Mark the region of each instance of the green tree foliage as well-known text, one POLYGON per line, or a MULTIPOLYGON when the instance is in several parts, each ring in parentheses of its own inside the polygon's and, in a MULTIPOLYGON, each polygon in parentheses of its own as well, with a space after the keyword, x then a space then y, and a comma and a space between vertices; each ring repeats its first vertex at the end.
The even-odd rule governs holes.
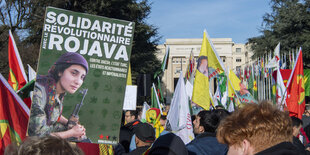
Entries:
MULTIPOLYGON (((110 18, 122 19, 123 20, 132 21, 136 23, 135 29, 133 45, 132 49, 132 53, 130 61, 132 70, 133 77, 140 73, 153 74, 160 66, 160 62, 155 55, 156 47, 160 38, 156 27, 152 25, 147 24, 146 20, 151 10, 151 4, 146 0, 99 0, 53 0, 49 1, 41 0, 29 0, 28 8, 30 15, 24 18, 25 23, 22 28, 26 29, 29 35, 23 40, 23 45, 31 45, 31 47, 37 47, 34 52, 33 56, 38 60, 39 47, 42 34, 42 26, 43 28, 45 10, 46 6, 51 6, 55 7, 74 11, 78 12, 87 13, 110 18)), ((36 63, 32 65, 36 69, 36 63)), ((22 50, 20 50, 21 56, 22 54, 22 50)), ((0 68, 2 73, 2 68, 0 68)))
POLYGON ((252 46, 251 47, 254 51, 254 57, 259 57, 268 52, 273 51, 279 41, 281 44, 281 53, 288 53, 289 51, 296 50, 296 48, 302 47, 303 53, 304 62, 309 62, 310 58, 310 12, 308 11, 310 6, 310 0, 271 0, 270 3, 272 9, 272 13, 266 13, 263 17, 263 21, 261 31, 262 35, 257 37, 247 39, 252 46))

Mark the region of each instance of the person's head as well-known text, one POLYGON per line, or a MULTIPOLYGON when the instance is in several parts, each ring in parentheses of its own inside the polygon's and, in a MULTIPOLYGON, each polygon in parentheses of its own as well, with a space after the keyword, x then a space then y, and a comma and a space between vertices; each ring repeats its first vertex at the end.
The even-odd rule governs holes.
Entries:
MULTIPOLYGON (((57 154, 76 155, 83 155, 84 153, 76 146, 71 145, 67 140, 57 137, 49 136, 45 136, 47 137, 29 137, 23 141, 21 145, 14 150, 17 152, 12 154, 15 154, 32 155, 37 154, 52 155, 57 154)), ((11 154, 13 152, 7 152, 11 154)))
POLYGON ((297 137, 297 136, 299 133, 300 129, 301 129, 303 124, 302 120, 296 117, 292 116, 291 118, 292 120, 293 132, 293 136, 297 137))
POLYGON ((230 112, 225 109, 216 109, 212 112, 216 113, 214 114, 217 115, 219 119, 219 121, 223 120, 225 118, 230 115, 230 112))
POLYGON ((125 119, 126 123, 128 123, 132 122, 137 119, 137 115, 138 115, 137 111, 133 110, 128 110, 126 111, 125 112, 125 119))
POLYGON ((220 143, 227 144, 229 147, 228 155, 235 153, 240 154, 253 154, 259 152, 282 142, 292 142, 292 122, 289 116, 288 112, 281 111, 274 106, 270 102, 264 101, 258 104, 247 104, 243 107, 234 112, 229 116, 222 120, 217 130, 217 138, 220 143))
POLYGON ((306 104, 305 109, 305 110, 304 114, 308 116, 310 116, 310 104, 306 104))
POLYGON ((57 93, 62 93, 67 92, 72 94, 82 85, 85 78, 88 72, 88 64, 85 58, 79 54, 71 52, 67 52, 60 56, 53 66, 49 69, 48 73, 56 82, 56 89, 57 93))
POLYGON ((197 66, 199 71, 203 74, 207 75, 208 73, 208 61, 207 56, 200 56, 198 60, 198 62, 197 66))
POLYGON ((168 133, 159 137, 154 143, 148 152, 148 155, 187 155, 188 153, 188 152, 184 143, 180 137, 172 133, 168 133))
POLYGON ((164 127, 165 127, 167 119, 167 112, 163 112, 163 113, 160 118, 160 125, 164 127))
POLYGON ((225 109, 224 106, 220 105, 217 105, 216 104, 215 109, 225 109))
POLYGON ((137 124, 135 128, 134 129, 134 130, 136 137, 135 141, 137 146, 137 147, 146 146, 150 146, 155 140, 155 131, 152 126, 147 123, 140 123, 138 124, 137 124))
POLYGON ((206 132, 215 133, 215 132, 220 120, 214 112, 210 111, 202 110, 204 111, 200 111, 196 117, 196 118, 193 123, 194 125, 194 133, 196 134, 200 134, 206 132))

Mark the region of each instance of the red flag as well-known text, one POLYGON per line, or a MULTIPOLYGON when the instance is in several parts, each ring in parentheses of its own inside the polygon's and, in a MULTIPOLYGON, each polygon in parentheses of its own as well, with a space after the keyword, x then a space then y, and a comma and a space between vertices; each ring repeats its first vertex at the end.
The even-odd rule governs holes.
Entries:
POLYGON ((77 146, 83 151, 85 155, 103 155, 101 154, 108 155, 114 155, 114 153, 113 146, 109 144, 102 144, 86 143, 77 143, 77 146))
POLYGON ((0 73, 0 154, 3 154, 5 147, 11 143, 20 143, 26 136, 27 127, 29 115, 29 108, 24 103, 21 99, 12 88, 3 76, 0 73))
POLYGON ((298 56, 297 61, 292 72, 288 81, 287 92, 287 100, 286 98, 287 107, 290 113, 290 116, 295 116, 301 119, 305 109, 305 91, 304 78, 303 65, 302 52, 301 47, 298 54, 298 56))
POLYGON ((9 83, 15 91, 16 91, 23 87, 27 82, 27 77, 24 70, 23 64, 22 62, 17 48, 12 34, 10 30, 9 32, 9 37, 8 52, 9 68, 9 76, 8 81, 9 83))

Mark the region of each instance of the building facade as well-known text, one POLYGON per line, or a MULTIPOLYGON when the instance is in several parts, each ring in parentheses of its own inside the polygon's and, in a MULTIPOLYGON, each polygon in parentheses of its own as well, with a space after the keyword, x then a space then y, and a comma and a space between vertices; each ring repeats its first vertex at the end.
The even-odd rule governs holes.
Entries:
MULTIPOLYGON (((200 39, 166 39, 166 42, 162 45, 158 46, 157 56, 159 60, 163 60, 166 51, 166 47, 169 46, 170 50, 168 65, 167 69, 164 74, 162 80, 164 86, 162 88, 168 104, 171 102, 172 97, 176 84, 182 70, 183 78, 185 74, 188 64, 191 51, 193 51, 194 56, 196 61, 198 57, 200 52, 202 42, 202 38, 200 39)), ((231 38, 211 38, 215 49, 217 51, 218 55, 223 62, 226 69, 230 69, 234 71, 242 70, 245 66, 251 64, 251 57, 253 54, 250 50, 249 46, 244 44, 234 43, 231 38)), ((214 83, 210 82, 210 87, 212 87, 214 83)), ((197 62, 194 63, 197 65, 197 62)))

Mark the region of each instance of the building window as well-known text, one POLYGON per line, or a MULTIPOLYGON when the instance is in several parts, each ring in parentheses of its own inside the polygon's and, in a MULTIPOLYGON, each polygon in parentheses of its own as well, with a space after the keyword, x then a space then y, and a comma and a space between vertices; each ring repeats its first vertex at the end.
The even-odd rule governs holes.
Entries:
POLYGON ((220 56, 220 58, 221 58, 224 63, 226 61, 225 57, 226 58, 225 56, 220 56))
POLYGON ((236 62, 242 62, 242 59, 240 58, 236 58, 236 62))
POLYGON ((175 64, 182 64, 180 63, 185 64, 186 64, 186 58, 182 57, 173 57, 172 59, 172 63, 175 64))
POLYGON ((236 53, 241 53, 241 48, 236 48, 236 53))

